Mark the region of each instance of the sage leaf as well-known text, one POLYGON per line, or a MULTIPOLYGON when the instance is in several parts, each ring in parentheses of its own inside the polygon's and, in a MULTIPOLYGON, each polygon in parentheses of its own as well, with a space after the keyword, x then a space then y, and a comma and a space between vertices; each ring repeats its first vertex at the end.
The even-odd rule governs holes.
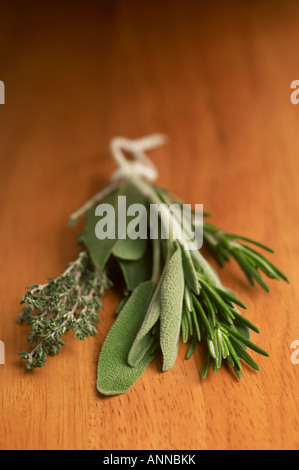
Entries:
POLYGON ((156 287, 151 300, 144 319, 133 343, 128 356, 128 361, 131 366, 135 367, 139 363, 142 358, 142 352, 145 351, 145 345, 149 344, 152 336, 152 329, 160 318, 161 310, 160 296, 161 286, 161 279, 156 287))
POLYGON ((121 206, 121 210, 126 212, 126 214, 122 213, 121 223, 125 223, 125 226, 118 227, 118 233, 121 233, 121 238, 118 239, 112 250, 112 254, 119 259, 130 260, 138 260, 143 256, 147 248, 148 243, 147 238, 147 220, 146 207, 147 199, 145 195, 140 192, 139 188, 129 181, 126 186, 125 191, 123 195, 126 196, 126 203, 125 208, 121 206), (129 206, 135 208, 134 215, 129 215, 130 210, 129 206), (144 230, 141 230, 141 225, 143 226, 144 230), (139 233, 136 228, 139 228, 139 233))
POLYGON ((163 358, 162 370, 165 371, 172 367, 176 359, 178 350, 181 324, 183 297, 184 295, 184 274, 181 250, 178 246, 171 256, 161 284, 161 293, 160 297, 161 301, 160 328, 160 342, 163 358))
MULTIPOLYGON (((101 204, 109 204, 113 206, 115 217, 115 236, 110 238, 98 239, 96 235, 96 226, 99 219, 95 212, 95 207, 88 210, 86 214, 86 221, 81 239, 82 243, 85 245, 96 268, 101 272, 117 245, 118 247, 118 256, 126 257, 126 249, 128 259, 141 257, 145 250, 147 241, 138 239, 132 240, 128 237, 123 239, 119 237, 119 232, 123 231, 126 227, 120 227, 118 223, 119 209, 118 204, 119 196, 126 196, 126 206, 128 207, 132 204, 136 203, 145 204, 146 198, 129 180, 124 184, 120 185, 118 189, 110 193, 105 199, 101 200, 101 204)), ((126 225, 130 223, 132 217, 126 217, 126 225)))
POLYGON ((144 254, 146 250, 147 246, 147 240, 139 238, 135 239, 131 239, 128 237, 124 239, 118 240, 112 250, 112 254, 116 257, 120 259, 127 260, 139 260, 144 254))
POLYGON ((156 339, 153 333, 153 329, 149 330, 144 336, 135 343, 134 347, 129 353, 128 358, 128 362, 130 366, 135 368, 142 360, 143 359, 145 355, 155 343, 156 339))
MULTIPOLYGON (((198 281, 197 274, 194 264, 191 252, 195 250, 190 251, 187 247, 188 243, 187 242, 188 239, 192 239, 192 234, 186 228, 189 224, 188 217, 183 224, 182 229, 181 239, 180 241, 182 257, 184 270, 186 279, 191 289, 195 294, 199 294, 199 285, 198 281)), ((172 204, 173 214, 175 219, 181 227, 181 215, 182 210, 176 206, 172 204)))
POLYGON ((141 258, 137 260, 131 260, 117 259, 119 265, 123 275, 126 286, 129 291, 133 291, 140 283, 150 279, 152 274, 152 259, 151 250, 147 249, 145 253, 141 258))
POLYGON ((155 351, 148 351, 143 356, 141 360, 136 367, 131 367, 127 360, 130 349, 140 327, 152 296, 153 288, 153 281, 147 281, 142 283, 135 289, 122 309, 107 336, 99 356, 97 372, 97 388, 99 392, 105 395, 117 395, 127 392, 139 378, 156 355, 155 351))
MULTIPOLYGON (((101 272, 111 254, 112 249, 115 243, 116 243, 116 239, 111 239, 107 238, 102 240, 100 240, 96 237, 95 228, 98 218, 95 214, 94 208, 87 210, 86 216, 86 220, 83 233, 81 239, 81 241, 85 246, 90 256, 93 263, 97 269, 101 272)), ((118 188, 118 189, 109 194, 101 203, 105 203, 110 204, 115 208, 117 214, 117 197, 123 190, 123 188, 118 188)))
MULTIPOLYGON (((146 345, 151 342, 152 332, 160 317, 161 311, 161 304, 160 300, 162 283, 168 263, 170 254, 170 246, 168 243, 165 248, 165 262, 161 276, 158 280, 148 309, 143 322, 133 344, 128 357, 128 361, 132 366, 136 366, 142 357, 142 353, 144 353, 146 345)), ((160 265, 160 244, 153 240, 153 271, 152 280, 156 281, 158 268, 160 265)))

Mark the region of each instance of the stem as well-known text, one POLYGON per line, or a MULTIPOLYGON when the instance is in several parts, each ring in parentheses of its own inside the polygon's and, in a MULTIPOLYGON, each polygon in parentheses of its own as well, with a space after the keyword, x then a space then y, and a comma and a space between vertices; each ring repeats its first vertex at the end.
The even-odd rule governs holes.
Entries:
POLYGON ((216 272, 208 262, 202 255, 199 251, 192 251, 192 256, 197 263, 200 268, 211 283, 215 286, 221 288, 223 287, 221 282, 216 272))
MULTIPOLYGON (((201 254, 199 250, 192 250, 192 256, 193 258, 212 284, 218 287, 223 287, 217 274, 209 263, 205 259, 201 254)), ((135 176, 131 178, 131 182, 147 197, 154 203, 160 205, 161 201, 151 186, 141 178, 135 176)), ((184 236, 183 238, 182 243, 184 240, 184 236)))
POLYGON ((158 240, 157 239, 153 239, 152 245, 153 247, 153 264, 152 275, 151 279, 154 281, 157 281, 159 275, 160 269, 160 244, 158 240))
MULTIPOLYGON (((81 264, 82 260, 87 256, 87 252, 85 251, 81 251, 78 255, 76 259, 68 265, 64 272, 58 276, 54 279, 54 282, 65 276, 73 269, 75 265, 79 263, 81 264)), ((35 293, 36 291, 40 291, 44 289, 49 286, 50 282, 46 282, 48 283, 38 285, 32 289, 31 290, 31 294, 35 293)))
POLYGON ((99 201, 108 195, 115 189, 118 187, 119 183, 116 179, 110 183, 105 187, 97 193, 90 199, 81 207, 70 216, 70 223, 72 223, 76 222, 79 217, 85 213, 98 201, 99 201))

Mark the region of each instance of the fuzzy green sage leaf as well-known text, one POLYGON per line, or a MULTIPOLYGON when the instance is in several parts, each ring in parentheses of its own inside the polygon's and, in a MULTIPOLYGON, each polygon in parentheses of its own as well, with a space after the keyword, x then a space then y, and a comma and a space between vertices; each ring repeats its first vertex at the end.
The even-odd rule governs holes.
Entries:
POLYGON ((110 330, 103 345, 98 361, 97 382, 97 388, 99 392, 105 395, 116 395, 124 393, 129 390, 142 374, 155 356, 157 352, 148 351, 143 356, 141 360, 136 367, 131 367, 127 361, 129 352, 133 342, 139 330, 152 295, 153 287, 153 281, 146 281, 138 286, 133 292, 118 316, 110 330))
POLYGON ((149 344, 150 340, 152 337, 152 329, 156 324, 160 317, 161 311, 160 293, 161 289, 161 279, 154 291, 150 302, 143 321, 133 343, 129 352, 128 359, 129 364, 134 367, 139 363, 142 358, 142 353, 145 349, 145 346, 149 344))
POLYGON ((176 359, 178 350, 181 324, 184 289, 185 284, 181 250, 179 246, 172 255, 168 263, 161 287, 161 304, 160 339, 160 344, 163 356, 163 363, 162 370, 165 371, 172 367, 176 359))

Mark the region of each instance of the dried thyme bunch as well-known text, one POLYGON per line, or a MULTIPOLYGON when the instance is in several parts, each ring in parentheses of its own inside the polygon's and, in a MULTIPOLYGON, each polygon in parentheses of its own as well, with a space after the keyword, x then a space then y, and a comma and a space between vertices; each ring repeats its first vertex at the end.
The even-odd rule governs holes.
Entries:
POLYGON ((109 284, 105 273, 100 273, 91 262, 87 250, 82 250, 76 260, 70 263, 62 274, 53 279, 49 279, 45 284, 34 284, 29 286, 20 304, 25 304, 18 319, 21 324, 25 322, 33 328, 28 335, 28 341, 34 346, 30 352, 20 352, 21 358, 27 362, 27 368, 31 369, 44 366, 48 355, 54 355, 60 352, 65 343, 62 338, 68 331, 72 330, 77 338, 81 340, 96 333, 99 317, 98 310, 102 307, 101 298, 109 284))

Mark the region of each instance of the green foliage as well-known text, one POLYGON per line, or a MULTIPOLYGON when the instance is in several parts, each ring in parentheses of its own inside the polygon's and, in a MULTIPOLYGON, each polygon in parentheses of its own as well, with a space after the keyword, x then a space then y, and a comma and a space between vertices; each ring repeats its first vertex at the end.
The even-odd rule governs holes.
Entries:
POLYGON ((161 303, 160 326, 160 344, 163 357, 163 361, 162 370, 165 371, 171 368, 175 362, 179 345, 180 330, 181 326, 182 309, 184 290, 184 273, 182 259, 181 248, 177 246, 174 252, 169 259, 161 285, 160 301, 161 303))
MULTIPOLYGON (((42 285, 34 284, 29 287, 21 302, 24 306, 19 318, 19 322, 25 322, 32 327, 27 339, 32 345, 31 351, 19 353, 29 369, 44 366, 48 355, 59 354, 64 344, 62 337, 71 330, 77 338, 82 340, 96 333, 104 291, 113 284, 120 285, 120 280, 117 273, 121 272, 124 283, 123 296, 117 310, 117 317, 104 343, 99 356, 97 372, 97 387, 99 392, 108 395, 123 393, 130 389, 158 353, 162 354, 162 371, 172 368, 176 360, 180 339, 189 345, 186 360, 193 355, 199 343, 205 344, 206 363, 201 376, 206 377, 211 366, 215 372, 226 362, 240 379, 243 361, 257 371, 259 367, 248 351, 267 356, 267 352, 251 340, 251 332, 258 334, 260 330, 238 310, 246 310, 244 303, 220 281, 220 277, 200 251, 188 251, 183 241, 171 239, 165 240, 160 237, 156 240, 119 238, 99 240, 94 232, 98 219, 95 213, 96 199, 93 206, 87 210, 86 221, 80 241, 83 247, 77 259, 68 265, 62 274, 42 285)), ((271 279, 288 281, 287 277, 263 255, 248 245, 252 244, 271 253, 271 248, 245 237, 226 233, 209 223, 204 221, 204 244, 210 249, 221 266, 234 258, 252 286, 256 281, 264 290, 270 291, 261 274, 271 279)), ((154 186, 135 176, 125 180, 107 194, 102 202, 113 204, 117 220, 118 212, 117 197, 124 194, 127 198, 127 205, 138 203, 148 205, 162 202, 183 204, 178 198, 163 188, 154 186)), ((164 216, 160 212, 160 222, 165 224, 164 216)), ((128 225, 133 218, 127 217, 128 225)))
POLYGON ((90 260, 86 251, 81 251, 75 261, 69 264, 64 272, 55 279, 49 279, 47 283, 42 285, 34 284, 28 287, 28 290, 23 297, 21 304, 25 304, 18 319, 21 324, 25 322, 32 327, 27 340, 34 346, 30 352, 20 352, 21 358, 27 362, 27 368, 32 369, 44 366, 47 360, 47 356, 58 354, 65 344, 61 338, 68 332, 72 330, 76 338, 82 340, 96 333, 99 316, 98 312, 102 305, 101 298, 110 284, 105 273, 99 273, 90 260))
MULTIPOLYGON (((86 218, 86 222, 81 239, 82 243, 85 245, 96 268, 101 272, 104 268, 109 258, 113 255, 119 259, 128 260, 137 260, 142 257, 146 250, 147 244, 147 240, 138 239, 134 240, 127 236, 127 233, 118 233, 121 229, 118 225, 118 218, 119 214, 118 201, 118 196, 125 196, 127 208, 133 203, 146 204, 146 197, 129 181, 122 184, 115 190, 106 196, 106 198, 100 203, 111 204, 114 210, 115 216, 115 236, 112 238, 106 238, 99 240, 96 235, 96 225, 99 219, 95 212, 94 207, 87 211, 86 218)), ((128 227, 134 216, 127 216, 126 219, 127 224, 126 228, 126 232, 128 231, 128 227)))
POLYGON ((133 292, 118 316, 106 338, 100 353, 98 364, 97 379, 97 388, 100 393, 107 395, 125 394, 138 379, 155 356, 157 352, 155 347, 156 339, 154 335, 152 335, 146 346, 145 350, 141 351, 142 357, 135 367, 131 367, 128 362, 128 355, 133 342, 140 327, 150 302, 153 290, 153 281, 146 281, 138 286, 133 292))
POLYGON ((161 303, 160 299, 161 291, 161 285, 162 279, 160 279, 157 285, 154 284, 150 301, 142 322, 133 342, 128 355, 128 360, 129 364, 133 367, 137 365, 142 358, 142 354, 144 350, 145 346, 152 337, 155 330, 155 327, 160 318, 161 314, 161 303))
POLYGON ((204 239, 207 246, 208 246, 222 268, 232 257, 237 262, 251 285, 256 281, 262 288, 268 292, 271 290, 262 278, 260 271, 269 278, 278 280, 282 279, 289 282, 284 273, 260 253, 243 243, 244 241, 257 246, 273 254, 273 250, 267 246, 249 238, 237 235, 226 233, 209 223, 204 222, 204 239))

